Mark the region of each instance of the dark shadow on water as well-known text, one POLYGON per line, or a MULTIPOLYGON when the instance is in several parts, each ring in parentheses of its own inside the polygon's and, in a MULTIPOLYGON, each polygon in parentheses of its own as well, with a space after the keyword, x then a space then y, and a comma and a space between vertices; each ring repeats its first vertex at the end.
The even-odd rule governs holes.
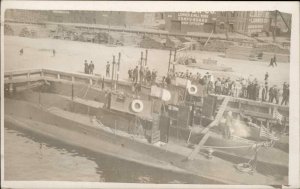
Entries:
POLYGON ((128 161, 104 154, 94 152, 90 150, 76 146, 71 145, 63 143, 59 141, 46 137, 37 134, 27 130, 16 127, 13 125, 6 122, 5 127, 6 132, 10 133, 14 133, 18 136, 26 138, 49 148, 53 148, 59 151, 63 156, 66 152, 75 157, 77 156, 84 157, 96 163, 97 164, 96 171, 99 176, 99 180, 103 180, 104 177, 104 182, 112 182, 135 183, 157 183, 162 184, 173 183, 184 184, 182 183, 197 184, 201 184, 199 177, 191 175, 178 173, 164 170, 143 165, 128 161))

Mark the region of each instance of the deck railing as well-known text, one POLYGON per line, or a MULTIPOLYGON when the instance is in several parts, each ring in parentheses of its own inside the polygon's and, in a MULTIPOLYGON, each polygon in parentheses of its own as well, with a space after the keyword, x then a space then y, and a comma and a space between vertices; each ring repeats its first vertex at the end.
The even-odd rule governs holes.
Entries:
MULTIPOLYGON (((112 84, 110 78, 106 79, 99 75, 91 75, 80 73, 71 72, 67 72, 49 69, 32 69, 30 70, 24 70, 8 71, 4 73, 4 83, 9 90, 13 90, 15 84, 22 85, 22 83, 29 86, 29 85, 39 81, 49 81, 81 84, 94 85, 96 84, 108 86, 114 85, 115 83, 112 84)), ((288 106, 281 106, 277 104, 257 101, 249 100, 249 99, 229 97, 229 105, 227 109, 234 112, 244 109, 246 114, 248 114, 246 110, 251 110, 253 116, 260 117, 267 117, 264 115, 269 115, 270 119, 272 117, 272 113, 275 107, 276 108, 286 116, 288 116, 289 108, 288 106), (253 107, 259 107, 259 111, 253 112, 253 107)), ((118 83, 118 87, 122 87, 121 91, 127 87, 127 90, 131 90, 132 83, 128 81, 120 80, 118 83)), ((213 96, 217 96, 217 101, 223 100, 224 96, 222 95, 210 95, 213 96)), ((150 92, 150 88, 145 86, 143 87, 150 92)))

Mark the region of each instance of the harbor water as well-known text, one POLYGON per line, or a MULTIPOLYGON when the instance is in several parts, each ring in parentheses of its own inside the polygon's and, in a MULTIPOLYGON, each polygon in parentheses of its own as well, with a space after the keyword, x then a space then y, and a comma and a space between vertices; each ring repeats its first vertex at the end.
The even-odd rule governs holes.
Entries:
POLYGON ((134 183, 146 183, 177 184, 188 183, 201 184, 200 180, 192 175, 188 175, 162 170, 155 168, 149 167, 102 154, 96 153, 80 148, 64 144, 60 142, 21 130, 12 125, 6 124, 4 129, 5 155, 4 159, 5 171, 4 176, 6 181, 12 181, 16 180, 21 181, 41 181, 45 180, 54 181, 74 181, 97 182, 111 182, 134 183))

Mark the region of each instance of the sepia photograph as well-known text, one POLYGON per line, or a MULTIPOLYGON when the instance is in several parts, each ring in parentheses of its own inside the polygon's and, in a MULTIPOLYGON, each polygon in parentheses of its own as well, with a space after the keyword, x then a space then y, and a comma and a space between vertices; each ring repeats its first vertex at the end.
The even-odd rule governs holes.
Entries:
MULTIPOLYGON (((15 6, 11 3, 6 9, 2 9, 1 26, 2 55, 1 60, 1 146, 2 178, 5 183, 40 181, 58 181, 102 183, 115 183, 156 184, 185 186, 202 185, 246 185, 287 186, 300 181, 290 174, 299 175, 299 159, 295 165, 291 158, 299 158, 299 101, 290 97, 290 88, 299 99, 299 59, 299 26, 299 20, 292 10, 275 8, 254 9, 215 10, 213 3, 204 10, 195 8, 185 9, 168 10, 161 8, 157 11, 134 9, 101 8, 88 1, 90 8, 85 8, 76 2, 66 2, 62 9, 39 2, 41 6, 15 6), (72 9, 72 3, 79 5, 72 9), (296 38, 297 45, 291 45, 296 38)), ((135 2, 133 6, 140 6, 142 2, 135 2)))

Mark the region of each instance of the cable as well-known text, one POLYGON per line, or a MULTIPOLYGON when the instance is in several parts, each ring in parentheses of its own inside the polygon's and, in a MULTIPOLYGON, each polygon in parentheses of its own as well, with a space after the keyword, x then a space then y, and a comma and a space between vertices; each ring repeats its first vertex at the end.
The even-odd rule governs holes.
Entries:
POLYGON ((230 149, 245 148, 249 148, 253 146, 254 145, 249 145, 247 146, 239 146, 229 147, 215 146, 203 146, 200 148, 210 148, 225 149, 230 149))

